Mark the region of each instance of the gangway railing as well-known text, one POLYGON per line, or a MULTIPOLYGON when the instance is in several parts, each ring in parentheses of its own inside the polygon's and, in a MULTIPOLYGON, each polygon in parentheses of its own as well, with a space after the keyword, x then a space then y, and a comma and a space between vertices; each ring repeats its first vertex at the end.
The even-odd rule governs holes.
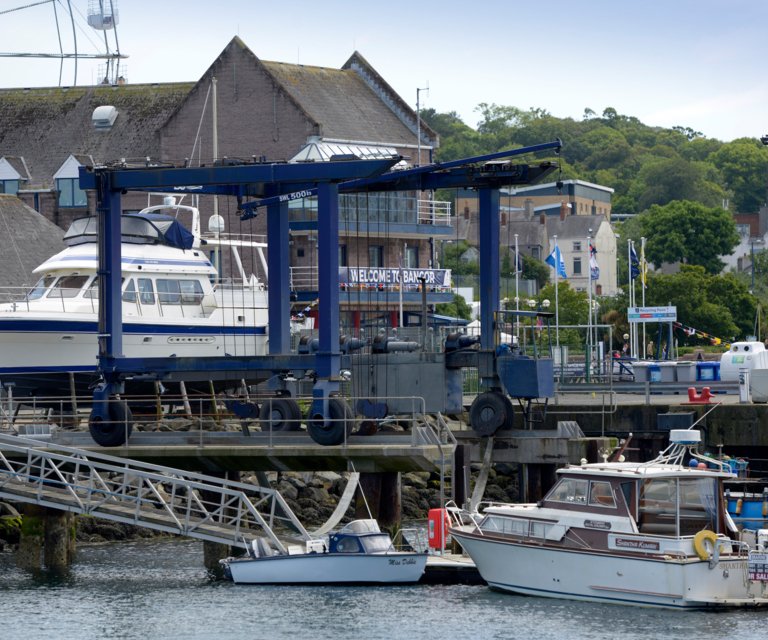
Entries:
POLYGON ((0 434, 0 499, 38 505, 199 539, 245 548, 253 538, 267 536, 278 550, 285 552, 284 541, 310 540, 310 536, 279 493, 272 489, 107 455, 25 438, 0 434))

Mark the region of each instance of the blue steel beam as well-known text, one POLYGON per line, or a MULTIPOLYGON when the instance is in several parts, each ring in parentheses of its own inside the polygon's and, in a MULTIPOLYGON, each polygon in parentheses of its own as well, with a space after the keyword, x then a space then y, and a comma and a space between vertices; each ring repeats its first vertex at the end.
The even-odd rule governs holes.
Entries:
MULTIPOLYGON (((269 249, 267 256, 269 285, 267 289, 268 301, 269 335, 269 354, 289 353, 290 348, 290 269, 289 222, 285 204, 278 201, 267 207, 267 241, 269 249)), ((278 185, 268 185, 268 194, 278 190, 278 185)))
MULTIPOLYGON (((203 187, 222 186, 225 193, 232 193, 232 187, 253 187, 258 193, 264 193, 267 184, 316 184, 322 182, 335 182, 364 177, 372 177, 384 172, 400 160, 399 156, 383 159, 312 163, 280 163, 190 168, 109 168, 111 190, 170 190, 181 185, 188 185, 183 188, 199 192, 203 187)), ((82 189, 97 189, 95 175, 100 169, 80 167, 80 185, 82 189)))
MULTIPOLYGON (((536 167, 525 165, 496 164, 485 167, 473 167, 469 165, 488 163, 501 159, 552 149, 559 153, 563 143, 557 139, 551 142, 441 163, 435 163, 410 169, 395 171, 365 178, 349 180, 339 183, 339 192, 350 193, 361 191, 410 190, 425 190, 443 188, 474 187, 493 184, 501 186, 512 184, 532 183, 555 169, 556 165, 546 162, 536 167)), ((287 201, 316 195, 317 190, 307 186, 274 197, 287 201)), ((240 207, 248 213, 241 216, 244 220, 254 216, 252 209, 269 205, 269 199, 244 204, 240 207)))

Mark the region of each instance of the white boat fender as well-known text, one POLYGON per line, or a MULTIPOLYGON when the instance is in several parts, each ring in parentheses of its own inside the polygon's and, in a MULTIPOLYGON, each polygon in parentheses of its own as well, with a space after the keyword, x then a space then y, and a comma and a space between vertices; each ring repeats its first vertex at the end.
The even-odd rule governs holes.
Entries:
POLYGON ((710 530, 704 529, 695 534, 693 542, 694 549, 698 557, 702 560, 709 561, 714 552, 718 539, 717 534, 710 530))

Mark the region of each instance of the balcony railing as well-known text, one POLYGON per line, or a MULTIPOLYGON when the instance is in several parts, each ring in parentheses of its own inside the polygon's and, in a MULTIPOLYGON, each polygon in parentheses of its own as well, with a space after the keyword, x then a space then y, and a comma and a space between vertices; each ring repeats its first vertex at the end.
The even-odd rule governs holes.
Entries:
MULTIPOLYGON (((389 193, 374 193, 372 194, 342 194, 339 198, 339 222, 346 225, 354 223, 365 224, 373 223, 408 224, 425 224, 451 227, 451 203, 447 201, 426 200, 389 193)), ((317 221, 317 203, 315 199, 294 200, 289 209, 289 218, 291 222, 300 222, 317 221)))

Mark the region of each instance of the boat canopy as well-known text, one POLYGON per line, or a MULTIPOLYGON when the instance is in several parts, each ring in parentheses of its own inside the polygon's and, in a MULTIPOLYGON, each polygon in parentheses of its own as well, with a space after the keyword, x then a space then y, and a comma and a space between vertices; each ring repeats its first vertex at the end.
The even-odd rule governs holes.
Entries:
MULTIPOLYGON (((183 249, 189 249, 193 247, 194 235, 175 218, 164 214, 146 213, 121 215, 121 230, 122 242, 140 244, 162 244, 172 247, 183 249)), ((65 234, 64 240, 68 247, 97 241, 98 235, 98 217, 87 217, 75 220, 65 234)))

